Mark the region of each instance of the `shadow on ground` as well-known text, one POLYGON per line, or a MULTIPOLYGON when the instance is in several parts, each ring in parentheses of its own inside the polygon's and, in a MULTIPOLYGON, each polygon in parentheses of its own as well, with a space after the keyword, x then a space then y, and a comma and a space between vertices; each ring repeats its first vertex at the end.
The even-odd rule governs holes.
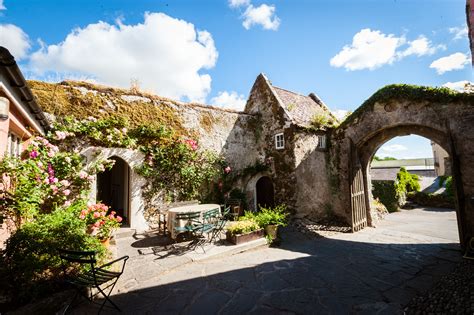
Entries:
MULTIPOLYGON (((388 314, 401 313, 404 307, 414 296, 427 290, 444 274, 452 270, 461 259, 458 243, 402 244, 360 242, 329 238, 310 238, 299 232, 289 229, 283 233, 283 240, 279 248, 266 248, 247 252, 237 255, 188 264, 163 275, 158 279, 143 282, 140 289, 113 295, 112 299, 119 305, 125 314, 217 314, 278 314, 282 313, 309 314, 383 313, 388 314)), ((85 305, 73 311, 77 314, 85 314, 97 311, 94 306, 85 305)))

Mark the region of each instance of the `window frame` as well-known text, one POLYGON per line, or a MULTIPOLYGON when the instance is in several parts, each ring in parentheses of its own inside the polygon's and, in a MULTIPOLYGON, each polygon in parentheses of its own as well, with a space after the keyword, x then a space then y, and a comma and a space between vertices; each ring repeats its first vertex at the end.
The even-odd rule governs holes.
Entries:
POLYGON ((327 135, 323 134, 324 135, 317 135, 318 142, 317 147, 317 149, 322 150, 326 150, 327 148, 327 135))
POLYGON ((277 150, 281 150, 285 148, 285 144, 284 133, 279 133, 275 134, 275 147, 277 150))

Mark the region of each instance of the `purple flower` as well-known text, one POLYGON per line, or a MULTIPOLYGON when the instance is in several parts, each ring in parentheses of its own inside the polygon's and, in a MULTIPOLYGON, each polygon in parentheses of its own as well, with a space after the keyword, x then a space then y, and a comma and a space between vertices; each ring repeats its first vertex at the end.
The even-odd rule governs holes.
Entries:
POLYGON ((35 159, 33 158, 37 158, 39 154, 38 153, 36 150, 34 150, 30 152, 30 158, 35 159))

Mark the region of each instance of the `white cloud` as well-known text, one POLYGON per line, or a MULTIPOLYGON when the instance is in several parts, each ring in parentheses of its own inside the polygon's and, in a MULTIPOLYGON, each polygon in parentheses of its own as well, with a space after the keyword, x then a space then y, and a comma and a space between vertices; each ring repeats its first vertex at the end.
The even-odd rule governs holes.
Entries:
POLYGON ((243 6, 247 6, 250 5, 250 0, 229 0, 229 5, 231 8, 235 8, 243 6))
POLYGON ((413 41, 408 42, 409 47, 403 51, 398 54, 398 57, 401 58, 412 55, 421 56, 434 54, 437 50, 442 49, 446 49, 446 46, 443 45, 433 46, 430 40, 425 37, 426 36, 421 35, 419 38, 413 41))
POLYGON ((473 84, 472 82, 465 80, 461 80, 463 81, 452 82, 448 82, 442 85, 444 87, 445 87, 461 92, 465 91, 464 90, 464 88, 467 83, 473 84))
POLYGON ((24 59, 27 55, 30 45, 28 35, 20 28, 14 25, 10 24, 0 24, 0 46, 6 47, 15 58, 17 60, 24 59))
POLYGON ((458 40, 464 38, 468 39, 467 38, 468 34, 468 30, 467 26, 463 27, 455 27, 449 28, 449 33, 454 34, 454 36, 453 40, 458 40))
POLYGON ((241 111, 243 111, 246 104, 246 100, 245 96, 234 91, 229 92, 225 91, 220 91, 217 96, 211 99, 211 104, 216 106, 219 107, 236 110, 241 111))
POLYGON ((6 7, 4 5, 3 0, 0 0, 0 10, 6 10, 6 7))
POLYGON ((403 35, 398 37, 393 34, 385 34, 378 30, 363 29, 354 35, 351 45, 345 45, 342 50, 333 57, 330 61, 330 65, 334 67, 342 67, 350 71, 367 69, 372 70, 379 68, 387 64, 391 64, 406 57, 414 55, 419 57, 433 54, 437 51, 446 49, 446 45, 440 45, 434 46, 430 40, 423 35, 412 41, 408 41, 403 35))
POLYGON ((243 15, 244 20, 242 24, 243 24, 244 28, 248 30, 254 25, 261 25, 263 29, 268 30, 277 30, 280 24, 280 19, 275 14, 275 6, 271 5, 263 4, 255 8, 253 5, 249 5, 243 15))
POLYGON ((337 119, 342 120, 344 119, 349 112, 350 111, 346 110, 339 109, 337 110, 331 111, 334 116, 336 116, 337 119))
POLYGON ((144 22, 133 25, 127 25, 118 20, 116 26, 100 21, 94 24, 90 24, 83 28, 74 29, 63 41, 57 44, 46 46, 31 55, 30 68, 36 75, 47 74, 54 71, 64 75, 71 73, 81 76, 89 76, 101 83, 125 87, 129 87, 131 79, 136 79, 141 83, 140 88, 153 91, 161 95, 173 98, 186 98, 193 101, 203 102, 210 90, 211 84, 211 75, 201 73, 202 70, 214 67, 218 56, 211 34, 205 31, 196 31, 193 24, 159 13, 145 13, 144 22))
POLYGON ((437 73, 441 75, 442 74, 449 71, 464 69, 465 65, 469 63, 469 59, 467 55, 463 53, 458 52, 445 57, 440 58, 434 61, 430 64, 430 68, 436 69, 437 73))
POLYGON ((392 144, 390 145, 385 145, 381 147, 381 150, 389 152, 405 151, 409 149, 405 146, 400 144, 392 144))
POLYGON ((344 46, 342 50, 330 60, 330 65, 334 67, 343 67, 349 71, 367 69, 373 70, 386 64, 390 64, 394 62, 396 58, 396 50, 407 41, 402 37, 395 37, 393 34, 387 35, 377 30, 372 31, 371 29, 363 29, 356 34, 355 34, 351 45, 344 46))

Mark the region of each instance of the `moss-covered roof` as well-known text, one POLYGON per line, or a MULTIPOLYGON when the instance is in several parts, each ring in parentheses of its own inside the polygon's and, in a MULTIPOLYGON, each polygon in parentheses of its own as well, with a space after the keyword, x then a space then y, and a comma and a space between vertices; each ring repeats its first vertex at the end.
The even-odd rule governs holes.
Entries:
POLYGON ((223 109, 195 103, 184 103, 155 95, 134 90, 114 88, 78 81, 66 81, 59 83, 50 83, 39 81, 28 81, 29 86, 42 110, 57 117, 72 116, 81 119, 92 116, 98 118, 116 116, 127 119, 132 126, 153 124, 158 122, 169 126, 179 131, 184 131, 182 119, 178 113, 180 108, 189 107, 228 112, 236 112, 232 110, 223 109))
POLYGON ((474 94, 470 93, 463 93, 444 87, 434 87, 403 84, 391 84, 393 85, 388 85, 378 90, 349 116, 342 122, 339 128, 344 128, 350 124, 364 113, 373 110, 375 103, 380 102, 386 102, 390 100, 406 100, 416 102, 430 102, 434 104, 461 103, 466 103, 474 106, 474 94))

